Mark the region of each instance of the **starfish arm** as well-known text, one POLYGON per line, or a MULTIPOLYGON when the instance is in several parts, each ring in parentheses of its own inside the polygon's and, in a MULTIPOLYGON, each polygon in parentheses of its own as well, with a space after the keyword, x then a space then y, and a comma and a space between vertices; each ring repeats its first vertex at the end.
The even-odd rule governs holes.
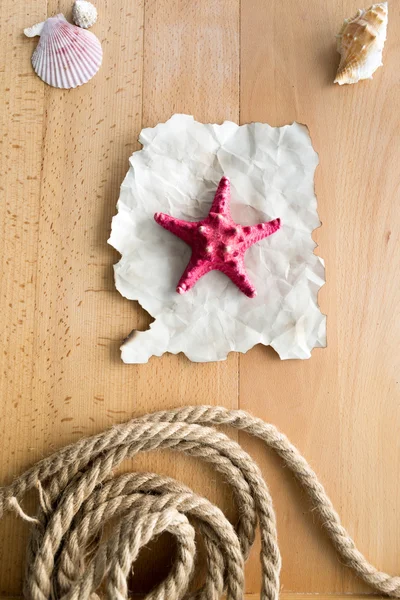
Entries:
POLYGON ((156 213, 154 216, 155 221, 165 229, 169 231, 178 237, 182 240, 189 245, 192 245, 193 235, 192 237, 193 232, 197 227, 199 223, 191 222, 187 222, 170 216, 163 213, 156 213))
POLYGON ((245 248, 249 248, 252 245, 271 235, 281 228, 281 222, 279 218, 278 218, 268 222, 246 227, 243 227, 244 240, 244 244, 245 248))
POLYGON ((177 286, 176 290, 179 294, 183 294, 191 289, 200 278, 207 273, 213 269, 209 260, 202 259, 194 257, 192 253, 192 256, 184 272, 181 277, 177 286))
POLYGON ((230 201, 231 197, 230 190, 230 180, 224 176, 220 181, 216 192, 214 198, 210 212, 213 213, 221 214, 225 216, 230 216, 230 201))
POLYGON ((243 255, 228 261, 223 265, 218 268, 221 271, 226 274, 239 289, 247 296, 251 298, 255 297, 257 293, 255 288, 247 274, 244 263, 243 255))

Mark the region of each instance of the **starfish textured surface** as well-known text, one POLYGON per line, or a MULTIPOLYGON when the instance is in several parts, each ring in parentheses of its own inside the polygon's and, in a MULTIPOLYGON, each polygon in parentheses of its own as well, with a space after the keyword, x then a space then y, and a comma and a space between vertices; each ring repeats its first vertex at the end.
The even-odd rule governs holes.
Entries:
POLYGON ((212 270, 219 270, 228 276, 238 287, 245 294, 249 297, 254 297, 257 293, 246 272, 244 261, 245 252, 252 245, 277 231, 280 227, 280 218, 268 222, 250 226, 241 226, 233 221, 230 212, 230 182, 227 177, 223 177, 220 182, 209 213, 205 219, 199 222, 191 222, 180 220, 162 213, 156 213, 154 217, 157 223, 187 243, 192 249, 192 254, 189 262, 177 286, 177 292, 182 294, 190 290, 201 277, 212 270))

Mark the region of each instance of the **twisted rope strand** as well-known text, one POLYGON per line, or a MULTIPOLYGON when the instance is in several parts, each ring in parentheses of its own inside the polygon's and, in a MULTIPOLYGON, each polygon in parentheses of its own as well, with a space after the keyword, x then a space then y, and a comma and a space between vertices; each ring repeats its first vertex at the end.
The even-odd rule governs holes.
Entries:
POLYGON ((273 426, 242 411, 208 406, 198 406, 158 412, 141 417, 69 446, 38 463, 8 486, 0 489, 0 519, 6 510, 13 510, 24 518, 20 503, 29 489, 39 487, 40 505, 36 519, 24 516, 32 525, 23 595, 30 600, 96 600, 98 587, 104 582, 106 598, 121 600, 128 598, 127 578, 141 548, 162 531, 170 531, 177 539, 177 551, 174 564, 167 578, 148 596, 146 600, 217 600, 225 592, 229 600, 242 600, 244 591, 244 564, 254 540, 257 522, 261 531, 262 600, 278 600, 281 561, 277 539, 275 515, 269 491, 258 467, 239 445, 212 426, 227 425, 259 438, 279 455, 307 493, 341 559, 376 591, 400 599, 400 578, 380 572, 358 551, 314 472, 290 441, 273 426), (179 451, 212 464, 232 488, 240 517, 234 530, 221 511, 180 483, 170 478, 148 473, 135 473, 112 478, 112 472, 125 459, 142 452, 165 449, 179 451), (206 552, 206 579, 203 588, 186 596, 195 558, 193 522, 203 539, 206 552), (102 526, 111 519, 118 521, 111 536, 102 540, 102 526))

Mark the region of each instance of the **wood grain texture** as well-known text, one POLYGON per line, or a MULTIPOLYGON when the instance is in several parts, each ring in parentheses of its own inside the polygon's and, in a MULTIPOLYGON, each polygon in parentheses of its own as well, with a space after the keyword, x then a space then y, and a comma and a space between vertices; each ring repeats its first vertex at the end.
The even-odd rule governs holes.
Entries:
MULTIPOLYGON (((334 36, 344 17, 352 14, 357 6, 348 0, 332 3, 250 0, 98 0, 99 19, 93 30, 103 43, 105 63, 94 79, 78 90, 62 91, 47 87, 31 72, 30 57, 37 40, 24 39, 21 29, 60 11, 70 14, 71 2, 64 0, 28 0, 25 4, 2 0, 0 63, 1 110, 0 291, 0 391, 2 402, 0 458, 0 483, 6 483, 38 459, 69 442, 146 411, 186 404, 207 403, 244 408, 279 426, 301 450, 317 472, 361 550, 383 570, 400 573, 400 483, 400 402, 398 381, 399 303, 399 255, 398 180, 400 116, 397 110, 400 12, 396 3, 390 4, 389 35, 383 65, 371 82, 340 88, 331 84, 337 62, 334 36), (281 361, 268 349, 257 347, 244 356, 230 355, 226 362, 205 365, 193 364, 178 355, 152 359, 148 365, 126 366, 119 361, 119 343, 132 328, 146 328, 150 320, 141 308, 120 297, 113 285, 112 265, 119 257, 106 243, 119 189, 141 128, 166 119, 175 112, 186 112, 205 122, 260 120, 277 126, 297 120, 307 124, 320 159, 315 181, 322 227, 313 235, 326 262, 328 283, 319 294, 322 310, 328 314, 328 349, 315 351, 310 362, 281 361)), ((241 436, 241 443, 258 459, 275 498, 283 560, 282 582, 285 591, 331 594, 358 593, 367 591, 340 564, 313 519, 313 514, 296 486, 274 457, 266 456, 258 443, 241 436)), ((227 491, 208 468, 178 456, 153 454, 123 466, 174 475, 234 514, 227 491)), ((0 595, 20 594, 26 526, 10 516, 0 524, 0 595)), ((158 545, 150 568, 149 551, 143 554, 134 589, 144 590, 164 573, 169 546, 166 541, 158 545)), ((260 584, 257 549, 248 563, 248 592, 256 593, 260 584)))
MULTIPOLYGON (((396 68, 399 58, 398 32, 400 24, 399 4, 389 2, 390 20, 383 67, 376 72, 373 80, 342 87, 332 84, 338 61, 334 37, 344 17, 353 15, 358 5, 350 1, 325 3, 252 0, 242 3, 241 28, 241 122, 259 120, 278 126, 295 120, 307 124, 320 161, 315 182, 322 227, 314 232, 318 252, 326 261, 327 283, 318 294, 322 311, 328 315, 328 349, 314 350, 312 360, 301 362, 281 362, 271 350, 259 347, 240 358, 240 406, 273 423, 283 430, 309 461, 324 484, 344 523, 360 548, 372 562, 388 572, 400 573, 400 527, 399 523, 400 489, 397 479, 400 467, 399 348, 399 187, 396 165, 400 158, 399 134, 400 120, 396 107, 400 78, 396 68)), ((275 457, 268 456, 252 441, 242 438, 243 445, 258 459, 268 477, 277 510, 283 563, 282 581, 285 591, 304 592, 345 593, 367 591, 339 562, 315 523, 309 505, 301 500, 299 489, 283 471, 275 457)), ((249 561, 249 580, 257 582, 259 570, 256 560, 249 561)))

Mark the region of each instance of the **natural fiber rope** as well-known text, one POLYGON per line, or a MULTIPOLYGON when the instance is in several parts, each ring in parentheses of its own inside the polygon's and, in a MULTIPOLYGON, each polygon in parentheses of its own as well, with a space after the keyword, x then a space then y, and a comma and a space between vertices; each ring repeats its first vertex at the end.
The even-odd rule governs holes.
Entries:
POLYGON ((107 598, 120 600, 128 598, 127 580, 140 549, 161 532, 168 531, 176 537, 178 550, 173 567, 166 580, 147 596, 147 600, 179 600, 185 597, 198 600, 216 600, 225 592, 229 600, 243 599, 244 581, 243 566, 253 542, 257 523, 261 529, 262 600, 278 600, 281 561, 277 540, 275 513, 269 492, 258 467, 238 444, 210 426, 228 425, 257 437, 278 454, 306 491, 341 559, 363 580, 378 592, 400 598, 400 577, 393 577, 379 571, 363 557, 342 525, 323 487, 308 464, 286 437, 273 426, 244 412, 217 407, 200 406, 153 413, 118 426, 98 435, 80 441, 59 451, 35 465, 8 487, 0 488, 0 518, 7 509, 14 510, 33 524, 28 551, 24 595, 28 600, 95 600, 101 584, 107 598), (238 507, 239 519, 235 530, 220 510, 182 484, 170 478, 150 473, 134 473, 112 478, 112 471, 125 459, 141 452, 161 449, 176 450, 211 463, 231 486, 238 507), (194 566, 195 548, 193 523, 203 537, 207 562, 206 583, 197 593, 186 595, 194 566), (39 489, 40 507, 36 519, 25 516, 20 504, 27 491, 35 486, 39 489), (112 534, 102 541, 104 523, 111 520, 114 527, 112 534))

